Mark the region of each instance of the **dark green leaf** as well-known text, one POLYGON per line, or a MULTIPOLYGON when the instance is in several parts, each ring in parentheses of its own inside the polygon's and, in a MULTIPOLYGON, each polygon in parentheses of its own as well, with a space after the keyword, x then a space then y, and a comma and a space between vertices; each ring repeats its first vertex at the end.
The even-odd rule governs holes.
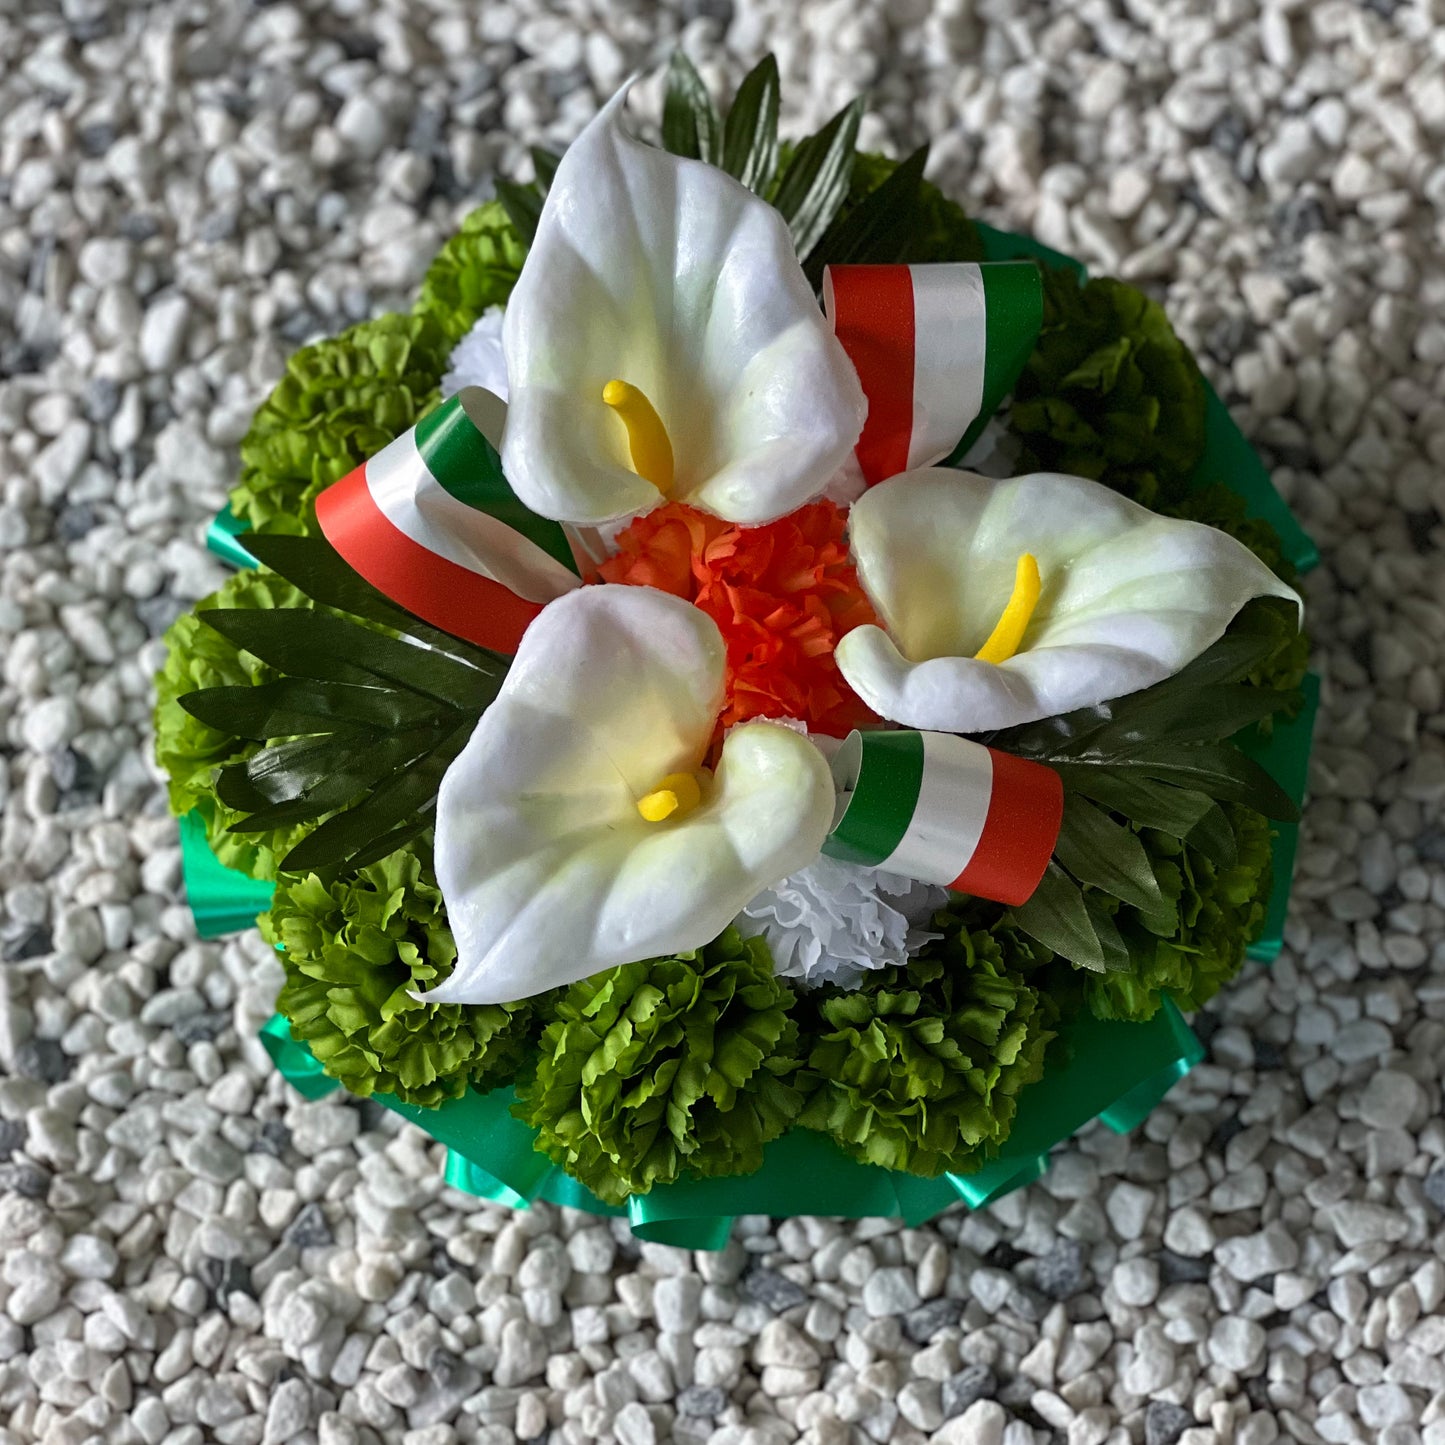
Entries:
POLYGON ((534 167, 536 182, 544 195, 549 191, 561 160, 561 155, 539 146, 531 146, 530 153, 534 167))
POLYGON ((504 669, 504 658, 421 621, 367 582, 347 564, 323 536, 304 537, 275 534, 248 534, 247 547, 262 565, 287 580, 318 603, 372 621, 485 668, 490 663, 504 669))
MULTIPOLYGON (((1175 689, 1166 687, 1141 693, 1134 705, 1118 707, 1115 721, 1101 728, 1079 746, 1083 752, 1102 758, 1124 754, 1141 743, 1156 742, 1178 744, 1220 741, 1288 706, 1297 699, 1297 693, 1280 692, 1243 683, 1175 689)), ((1071 749, 1065 748, 1060 756, 1067 756, 1071 749)))
POLYGON ((727 118, 723 134, 722 167, 744 185, 761 194, 766 190, 774 175, 778 153, 779 77, 776 59, 770 52, 749 73, 740 85, 727 118))
POLYGON ((920 189, 929 146, 923 145, 897 167, 885 181, 848 212, 835 219, 806 260, 803 270, 816 289, 821 283, 824 266, 838 264, 891 264, 899 261, 920 223, 919 208, 920 189))
POLYGON ((1055 859, 1078 881, 1104 890, 1107 894, 1148 912, 1157 912, 1163 905, 1163 898, 1147 854, 1137 835, 1076 793, 1066 797, 1062 825, 1055 849, 1055 859))
POLYGON ((536 189, 499 178, 495 183, 496 197, 501 203, 512 226, 527 245, 534 239, 543 204, 542 194, 536 189))
POLYGON ((326 798, 330 807, 338 807, 398 769, 412 763, 435 747, 449 730, 447 724, 439 722, 382 737, 361 750, 348 738, 299 739, 275 744, 259 751, 242 765, 253 788, 271 802, 285 802, 303 798, 326 798))
POLYGON ((1204 792, 1217 799, 1241 804, 1277 821, 1292 822, 1298 819, 1300 810, 1279 785, 1262 767, 1229 743, 1219 743, 1176 748, 1166 746, 1140 748, 1127 762, 1119 764, 1148 777, 1204 792))
POLYGON ((365 800, 321 825, 293 848, 280 865, 286 871, 312 871, 336 865, 358 866, 353 857, 393 830, 434 807, 442 776, 471 734, 470 722, 442 737, 425 757, 379 784, 365 800))
POLYGON ((353 736, 373 734, 376 729, 391 731, 417 723, 437 710, 437 704, 412 694, 389 689, 316 681, 302 678, 287 678, 269 684, 210 688, 180 697, 178 705, 205 724, 236 737, 258 740, 318 733, 345 732, 353 736))
POLYGON ((662 120, 662 142, 665 149, 677 155, 718 164, 721 127, 716 109, 701 78, 690 60, 682 50, 675 50, 669 65, 662 120))
POLYGON ((1204 793, 1137 776, 1123 770, 1099 766, 1059 764, 1058 769, 1068 790, 1077 792, 1114 811, 1140 827, 1155 829, 1180 839, 1185 839, 1218 866, 1231 867, 1238 856, 1233 831, 1219 805, 1204 793))
POLYGON ((1076 966, 1096 972, 1104 972, 1106 968, 1105 951, 1091 922, 1082 891, 1055 862, 1051 862, 1034 894, 1026 903, 1012 909, 1013 919, 1021 930, 1076 966))
POLYGON ((342 866, 343 871, 348 872, 365 867, 387 857, 409 843, 434 824, 435 799, 429 806, 418 810, 414 815, 388 832, 371 840, 348 856, 342 866))
POLYGON ((297 610, 259 611, 235 610, 203 610, 197 616, 233 643, 284 674, 320 680, 373 686, 380 679, 473 713, 479 713, 494 698, 502 680, 502 672, 484 672, 453 657, 395 639, 345 619, 319 612, 297 610))
POLYGON ((779 184, 774 203, 789 225, 798 256, 806 257, 826 231, 846 199, 853 166, 858 128, 866 101, 860 96, 843 108, 822 129, 799 144, 779 184))
POLYGON ((1099 942, 1103 954, 1105 971, 1110 972, 1131 972, 1131 960, 1128 948, 1113 917, 1096 896, 1085 894, 1085 906, 1089 921, 1099 942))

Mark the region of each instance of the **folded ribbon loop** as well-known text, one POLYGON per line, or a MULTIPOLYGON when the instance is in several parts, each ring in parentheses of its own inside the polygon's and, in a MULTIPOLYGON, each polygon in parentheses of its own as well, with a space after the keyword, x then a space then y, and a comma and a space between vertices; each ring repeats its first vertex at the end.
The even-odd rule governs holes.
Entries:
POLYGON ((1063 792, 1060 775, 1051 768, 946 733, 893 730, 850 734, 831 761, 839 799, 833 830, 823 845, 825 854, 1014 906, 1027 902, 1043 876, 1056 843, 1062 822, 1063 792))
POLYGON ((869 486, 902 472, 963 454, 1012 387, 1035 343, 1042 317, 1042 283, 1032 261, 919 265, 848 265, 827 267, 824 276, 824 307, 858 374, 870 407, 856 450, 859 465, 869 486))
POLYGON ((321 493, 316 504, 320 529, 346 562, 373 586, 424 620, 459 637, 500 652, 514 653, 525 628, 547 603, 580 585, 591 561, 569 530, 530 511, 515 497, 502 472, 497 450, 506 407, 483 388, 468 387, 442 404, 372 458, 321 493))

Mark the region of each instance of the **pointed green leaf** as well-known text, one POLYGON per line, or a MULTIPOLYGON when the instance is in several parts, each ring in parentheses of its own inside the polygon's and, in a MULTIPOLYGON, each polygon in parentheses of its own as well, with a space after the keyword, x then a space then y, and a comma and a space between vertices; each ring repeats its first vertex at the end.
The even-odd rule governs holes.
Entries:
POLYGON ((353 737, 375 735, 377 729, 390 732, 419 722, 436 712, 438 704, 412 693, 297 678, 289 678, 255 686, 214 687, 181 696, 177 701, 184 710, 207 725, 240 738, 258 740, 342 731, 353 737))
POLYGON ((1090 919, 1082 891, 1055 862, 1051 862, 1034 894, 1026 903, 1012 909, 1012 917, 1021 930, 1076 966, 1095 972, 1104 972, 1106 968, 1105 952, 1090 919))
POLYGON ((1130 972, 1132 967, 1129 950, 1113 917, 1096 896, 1085 894, 1085 905, 1089 921, 1102 950, 1105 970, 1109 972, 1130 972))
POLYGON ((686 54, 680 49, 673 52, 669 65, 662 117, 662 142, 665 149, 677 155, 718 164, 721 126, 716 109, 698 72, 686 54))
POLYGON ((1299 808, 1277 782, 1259 765, 1228 742, 1180 747, 1145 747, 1117 766, 1126 767, 1144 776, 1203 792, 1218 800, 1239 803, 1279 822, 1298 821, 1299 808))
POLYGON ((773 203, 788 222, 798 256, 806 257, 826 231, 846 199, 853 168, 858 128, 866 101, 861 95, 838 112, 822 129, 799 144, 779 184, 773 203))
POLYGON ((923 145, 897 167, 886 180, 846 214, 836 218, 805 261, 804 271, 816 289, 821 283, 824 266, 838 264, 892 264, 899 261, 919 224, 918 204, 923 173, 928 155, 928 145, 923 145))
POLYGON ((1219 805, 1203 792, 1182 788, 1114 768, 1089 765, 1058 764, 1067 791, 1076 792, 1117 813, 1138 826, 1154 829, 1188 842, 1219 866, 1230 867, 1238 857, 1233 832, 1219 805))
POLYGON ((364 685, 393 684, 469 711, 478 712, 494 698, 501 682, 501 673, 482 671, 451 656, 378 633, 342 617, 296 609, 273 611, 229 609, 202 611, 196 615, 235 644, 284 674, 320 680, 364 685))
POLYGON ((557 153, 540 146, 531 146, 530 153, 534 166, 535 182, 540 188, 544 196, 549 191, 562 157, 557 153))
POLYGON ((1109 818, 1103 811, 1076 793, 1065 798, 1063 821, 1055 848, 1055 859, 1079 882, 1097 887, 1116 898, 1150 913, 1159 910, 1163 904, 1162 894, 1145 849, 1135 833, 1109 818))
POLYGON ((536 189, 499 178, 495 182, 496 197, 500 202, 511 224, 523 241, 529 245, 534 239, 543 204, 542 194, 536 189))
POLYGON ((727 118, 723 133, 722 167, 747 187, 762 195, 773 178, 778 156, 779 77, 776 59, 770 52, 749 72, 740 85, 727 118))

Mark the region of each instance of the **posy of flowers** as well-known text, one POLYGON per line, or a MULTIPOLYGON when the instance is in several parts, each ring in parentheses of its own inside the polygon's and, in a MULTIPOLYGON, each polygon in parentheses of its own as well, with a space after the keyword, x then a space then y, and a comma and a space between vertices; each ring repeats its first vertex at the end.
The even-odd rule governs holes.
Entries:
POLYGON ((229 866, 277 885, 262 927, 283 952, 282 1030, 332 1079, 424 1112, 500 1091, 539 1151, 609 1205, 682 1180, 747 1175, 786 1132, 812 1130, 854 1160, 916 1176, 963 1177, 989 1160, 1077 1018, 1149 1019, 1167 999, 1194 1007, 1239 967, 1267 891, 1270 821, 1293 817, 1293 801, 1232 739, 1299 707, 1299 603, 1268 536, 1215 498, 1228 531, 1193 518, 1180 475, 1197 456, 1203 384, 1152 302, 973 254, 977 233, 921 179, 922 154, 892 169, 853 154, 857 105, 779 160, 775 66, 763 62, 721 123, 689 66, 675 65, 661 149, 630 136, 619 93, 561 157, 537 157, 543 189, 506 186, 435 267, 418 310, 302 352, 247 438, 238 539, 253 567, 171 631, 157 730, 174 804, 229 866), (1090 477, 1023 466, 1067 457, 1090 477), (988 418, 1011 391, 1007 425, 988 418))

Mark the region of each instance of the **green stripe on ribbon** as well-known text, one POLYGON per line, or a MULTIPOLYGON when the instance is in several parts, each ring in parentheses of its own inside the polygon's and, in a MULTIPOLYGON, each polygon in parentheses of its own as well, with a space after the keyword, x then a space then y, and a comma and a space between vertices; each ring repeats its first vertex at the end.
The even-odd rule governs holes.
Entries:
POLYGON ((893 854, 912 822, 921 789, 925 754, 923 735, 917 731, 899 730, 852 734, 844 748, 861 748, 856 780, 846 810, 823 845, 823 852, 839 860, 875 867, 893 854))
POLYGON ((984 291, 986 332, 983 387, 979 413, 944 465, 957 465, 979 437, 990 418, 1012 390, 1035 346, 1042 320, 1043 297, 1042 278, 1037 266, 1032 261, 1000 261, 981 263, 979 269, 984 291))
POLYGON ((505 478, 497 450, 468 415, 459 396, 454 396, 421 418, 414 427, 417 448, 429 472, 448 493, 463 504, 498 519, 577 575, 579 571, 561 524, 536 515, 518 500, 505 478))

